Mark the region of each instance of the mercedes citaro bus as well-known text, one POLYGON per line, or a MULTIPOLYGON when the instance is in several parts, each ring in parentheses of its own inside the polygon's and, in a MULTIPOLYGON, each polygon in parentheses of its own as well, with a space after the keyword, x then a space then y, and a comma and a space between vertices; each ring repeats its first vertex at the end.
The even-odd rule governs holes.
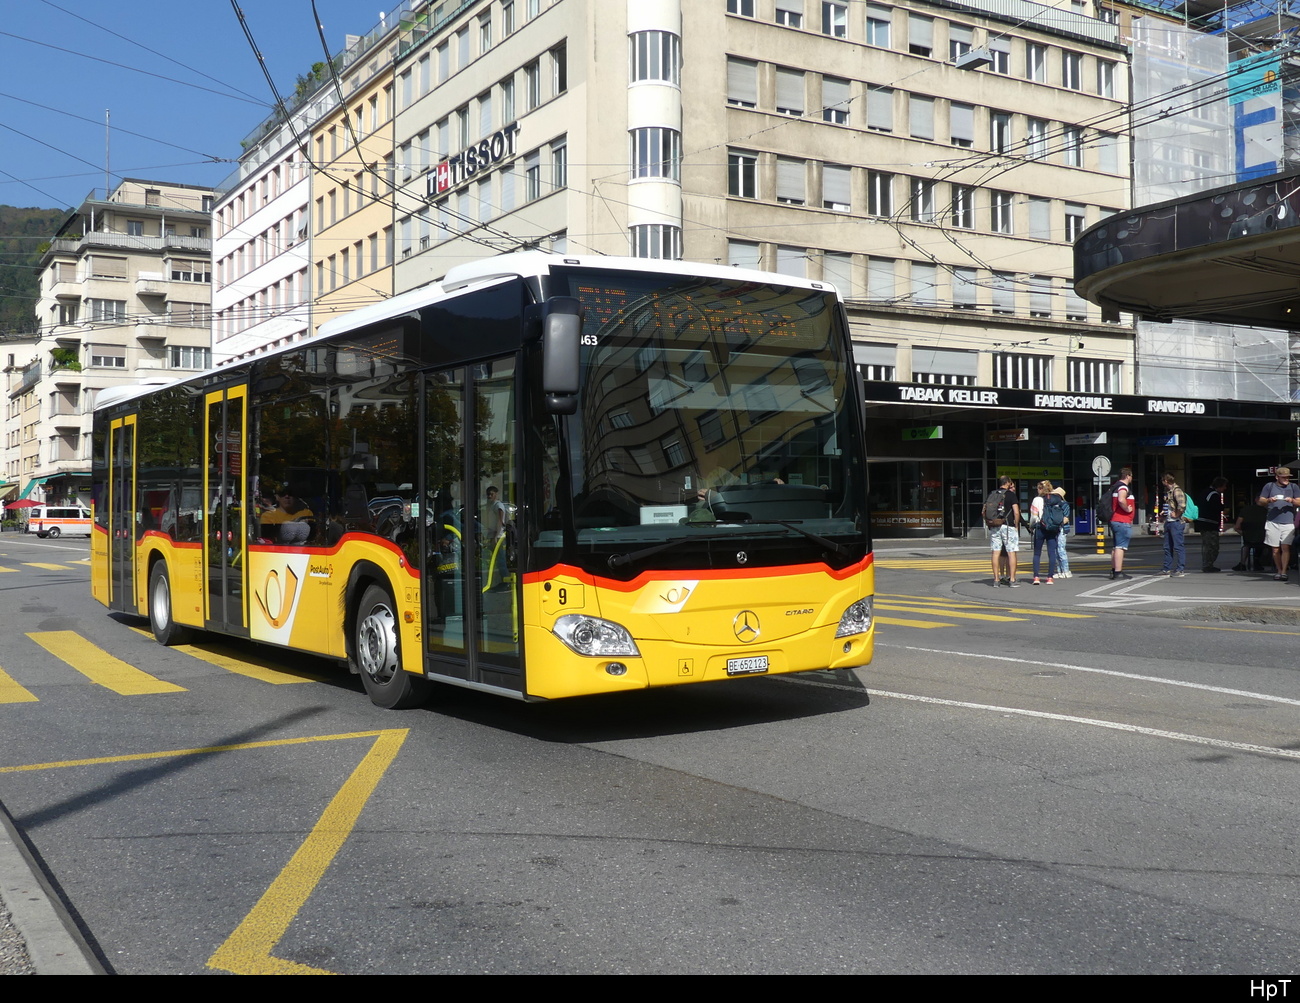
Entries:
POLYGON ((346 661, 381 707, 413 706, 437 681, 525 699, 545 699, 866 664, 873 652, 873 566, 868 524, 864 412, 841 301, 829 284, 760 272, 687 263, 523 252, 455 268, 441 281, 328 322, 309 340, 162 387, 104 392, 94 415, 93 595, 112 609, 148 616, 156 639, 171 645, 198 631, 232 635, 346 661))

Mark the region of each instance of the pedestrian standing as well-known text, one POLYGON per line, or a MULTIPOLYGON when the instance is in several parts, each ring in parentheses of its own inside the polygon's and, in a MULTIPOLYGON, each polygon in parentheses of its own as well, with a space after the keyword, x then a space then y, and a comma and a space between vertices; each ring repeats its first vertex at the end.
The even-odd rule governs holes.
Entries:
POLYGON ((1033 538, 1033 585, 1041 585, 1040 572, 1040 562, 1043 545, 1047 544, 1048 562, 1046 584, 1054 584, 1054 576, 1057 569, 1057 539, 1059 535, 1060 522, 1053 526, 1049 526, 1046 519, 1047 501, 1052 495, 1053 486, 1050 480, 1041 480, 1037 486, 1037 496, 1031 501, 1030 512, 1030 527, 1033 538))
POLYGON ((999 478, 999 487, 992 492, 986 501, 983 513, 989 532, 994 586, 1020 587, 1020 583, 1016 580, 1020 514, 1015 482, 1010 476, 1004 475, 999 478), (1001 567, 1004 554, 1007 566, 1007 575, 1003 577, 1001 567))
POLYGON ((1064 487, 1058 486, 1051 493, 1060 497, 1066 506, 1066 513, 1057 542, 1058 570, 1057 578, 1067 579, 1072 577, 1072 573, 1069 569, 1069 564, 1066 545, 1068 534, 1072 531, 1073 515, 1066 500, 1066 493, 1064 487))
POLYGON ((1266 509, 1257 504, 1246 504, 1239 512, 1235 522, 1235 528, 1241 539, 1241 548, 1238 565, 1232 570, 1240 572, 1261 572, 1265 570, 1263 556, 1267 516, 1266 509))
POLYGON ((1178 485, 1173 475, 1167 472, 1162 479, 1164 489, 1160 512, 1160 517, 1163 524, 1163 550, 1162 575, 1174 577, 1184 577, 1186 559, 1184 537, 1184 515, 1186 508, 1186 495, 1178 485))
POLYGON ((1226 504, 1224 491, 1228 483, 1226 478, 1221 476, 1214 479, 1200 507, 1200 515, 1195 522, 1201 538, 1202 564, 1202 573, 1214 573, 1220 570, 1216 564, 1220 549, 1220 535, 1225 528, 1226 504))
POLYGON ((1111 526, 1114 537, 1111 580, 1130 579, 1130 575, 1124 573, 1123 566, 1126 553, 1130 543, 1132 526, 1136 513, 1136 503, 1132 493, 1133 470, 1126 466, 1120 469, 1120 477, 1111 491, 1111 526))
POLYGON ((1291 482, 1291 469, 1284 466, 1276 468, 1273 481, 1268 482, 1257 500, 1258 504, 1267 508, 1264 543, 1273 549, 1274 581, 1286 582, 1291 548, 1295 533, 1295 515, 1297 503, 1300 499, 1300 488, 1291 482))

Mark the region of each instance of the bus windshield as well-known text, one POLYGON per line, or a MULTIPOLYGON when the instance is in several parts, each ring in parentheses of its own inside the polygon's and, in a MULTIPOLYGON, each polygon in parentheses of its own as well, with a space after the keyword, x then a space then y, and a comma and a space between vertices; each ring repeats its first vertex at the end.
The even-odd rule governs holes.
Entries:
POLYGON ((865 497, 858 416, 847 384, 851 368, 837 300, 832 292, 738 281, 556 269, 563 292, 582 302, 582 380, 577 415, 567 421, 569 477, 556 485, 571 507, 572 530, 580 550, 649 554, 656 542, 703 540, 792 540, 830 556, 839 552, 834 538, 864 540, 860 500, 865 497))

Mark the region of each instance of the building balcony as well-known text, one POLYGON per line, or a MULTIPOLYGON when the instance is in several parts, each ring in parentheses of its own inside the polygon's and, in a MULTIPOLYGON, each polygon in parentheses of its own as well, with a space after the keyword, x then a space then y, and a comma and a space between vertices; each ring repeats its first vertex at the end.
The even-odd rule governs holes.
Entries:
POLYGON ((79 413, 65 412, 59 412, 51 417, 51 422, 54 428, 80 431, 82 424, 82 417, 79 413))
POLYGON ((171 282, 161 273, 140 272, 137 276, 135 283, 135 294, 142 297, 166 297, 171 289, 171 282))
POLYGON ((120 250, 159 253, 169 250, 179 250, 206 255, 210 253, 211 239, 207 237, 194 237, 171 234, 160 237, 152 236, 136 236, 118 233, 96 231, 77 239, 60 238, 55 240, 47 254, 54 252, 80 254, 92 248, 107 248, 120 250))
POLYGON ((53 284, 51 288, 51 293, 56 299, 63 300, 79 300, 82 296, 82 288, 81 283, 73 281, 61 281, 53 284))

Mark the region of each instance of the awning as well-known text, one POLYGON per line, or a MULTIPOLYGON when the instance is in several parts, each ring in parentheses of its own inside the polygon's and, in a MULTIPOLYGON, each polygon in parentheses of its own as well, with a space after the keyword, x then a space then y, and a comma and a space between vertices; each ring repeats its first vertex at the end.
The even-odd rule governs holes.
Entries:
POLYGON ((20 498, 25 499, 29 497, 34 489, 43 484, 51 478, 48 477, 32 478, 23 489, 20 498))

